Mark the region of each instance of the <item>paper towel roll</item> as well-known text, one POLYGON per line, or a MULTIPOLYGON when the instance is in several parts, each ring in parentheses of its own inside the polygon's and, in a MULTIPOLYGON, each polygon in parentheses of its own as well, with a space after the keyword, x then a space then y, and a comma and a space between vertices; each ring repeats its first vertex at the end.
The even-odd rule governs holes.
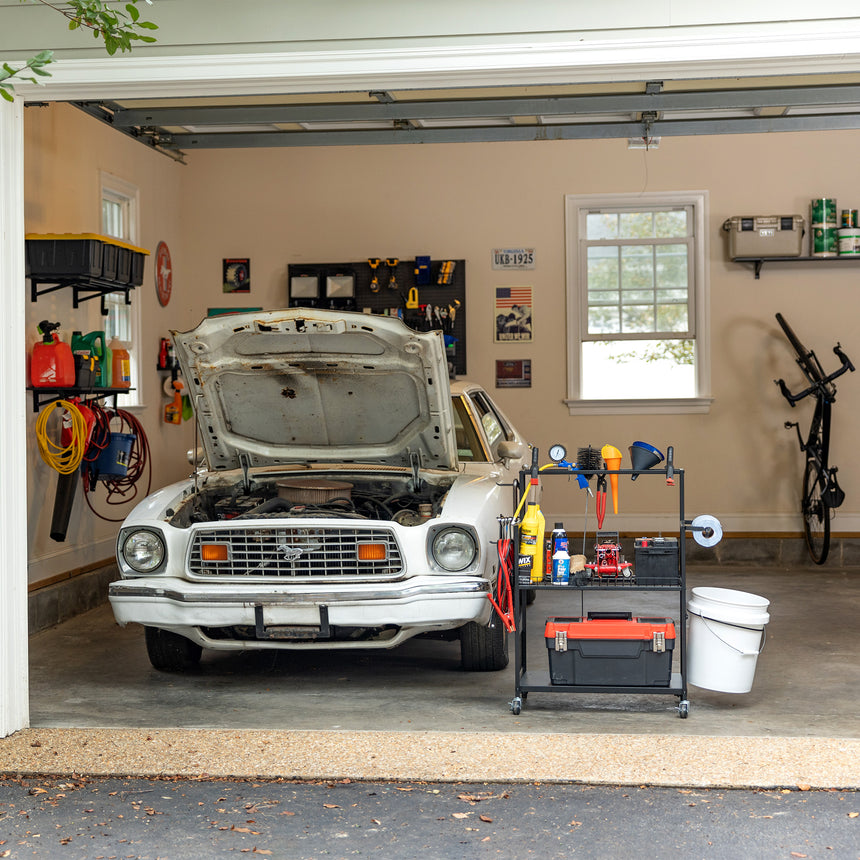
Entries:
POLYGON ((722 538, 722 528, 719 520, 710 515, 701 515, 694 518, 691 524, 693 531, 693 538, 700 546, 707 547, 711 547, 717 544, 722 538))

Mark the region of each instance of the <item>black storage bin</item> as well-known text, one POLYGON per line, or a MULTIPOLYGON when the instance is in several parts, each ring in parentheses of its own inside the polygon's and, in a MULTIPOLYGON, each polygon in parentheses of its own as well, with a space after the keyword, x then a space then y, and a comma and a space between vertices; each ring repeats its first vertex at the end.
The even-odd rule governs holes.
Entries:
POLYGON ((674 537, 641 537, 634 540, 634 573, 636 583, 642 585, 678 585, 680 581, 678 539, 674 537))
POLYGON ((104 243, 103 237, 93 234, 27 234, 25 238, 27 271, 29 277, 44 280, 55 278, 89 278, 102 276, 104 243))
POLYGON ((104 243, 101 277, 106 280, 113 281, 117 281, 117 273, 119 250, 117 245, 108 241, 104 243))
POLYGON ((549 658, 550 680, 553 685, 590 686, 641 686, 668 687, 670 683, 672 655, 675 643, 675 628, 670 618, 632 617, 632 613, 594 612, 587 617, 547 618, 545 640, 549 658))

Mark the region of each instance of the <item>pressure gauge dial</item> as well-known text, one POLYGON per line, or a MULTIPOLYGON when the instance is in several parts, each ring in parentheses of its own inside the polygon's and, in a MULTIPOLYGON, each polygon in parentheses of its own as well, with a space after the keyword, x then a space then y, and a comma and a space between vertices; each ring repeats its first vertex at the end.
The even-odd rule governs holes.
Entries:
POLYGON ((560 463, 566 459, 566 450, 564 446, 560 444, 553 444, 549 449, 549 456, 552 461, 556 463, 560 463))

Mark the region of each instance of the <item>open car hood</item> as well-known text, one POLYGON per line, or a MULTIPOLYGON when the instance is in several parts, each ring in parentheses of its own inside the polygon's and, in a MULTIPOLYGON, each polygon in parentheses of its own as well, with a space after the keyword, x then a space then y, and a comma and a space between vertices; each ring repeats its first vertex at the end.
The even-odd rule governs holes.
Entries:
POLYGON ((301 462, 355 462, 431 468, 454 469, 457 463, 450 390, 443 339, 440 332, 417 333, 395 318, 326 310, 292 309, 252 313, 240 313, 207 318, 189 332, 171 332, 188 394, 192 399, 210 468, 217 470, 301 462))

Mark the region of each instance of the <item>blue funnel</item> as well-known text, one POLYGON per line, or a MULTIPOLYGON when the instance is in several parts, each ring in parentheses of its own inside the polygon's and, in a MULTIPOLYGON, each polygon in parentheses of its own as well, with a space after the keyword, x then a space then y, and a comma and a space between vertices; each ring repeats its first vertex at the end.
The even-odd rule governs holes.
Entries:
MULTIPOLYGON (((640 441, 635 441, 629 448, 633 470, 647 470, 663 461, 664 455, 655 447, 647 443, 640 441)), ((633 475, 631 479, 635 480, 638 475, 633 475)))

